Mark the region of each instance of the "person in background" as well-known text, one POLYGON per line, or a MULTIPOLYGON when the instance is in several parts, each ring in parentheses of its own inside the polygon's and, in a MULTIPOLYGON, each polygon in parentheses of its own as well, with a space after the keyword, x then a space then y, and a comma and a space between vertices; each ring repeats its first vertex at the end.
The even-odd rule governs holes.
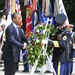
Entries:
MULTIPOLYGON (((0 28, 1 29, 0 36, 0 44, 2 53, 1 58, 1 64, 4 63, 3 60, 3 50, 6 39, 4 33, 5 26, 3 25, 1 25, 0 28)), ((4 71, 4 70, 5 69, 1 70, 4 71)))
POLYGON ((1 39, 3 31, 3 26, 0 26, 0 42, 1 40, 1 39))
MULTIPOLYGON (((23 56, 23 67, 24 67, 24 70, 22 72, 29 72, 29 65, 27 61, 27 57, 28 57, 28 51, 25 50, 24 49, 22 49, 22 54, 24 54, 23 56), (25 53, 25 54, 24 53, 25 53)), ((22 32, 25 34, 22 28, 22 32)), ((23 40, 22 43, 23 43, 23 40)))
POLYGON ((20 55, 20 49, 26 49, 27 51, 27 46, 29 43, 25 35, 22 31, 21 28, 19 28, 21 17, 21 15, 17 12, 16 12, 11 15, 12 19, 12 23, 7 27, 5 33, 6 37, 6 41, 4 45, 5 45, 3 49, 3 53, 4 67, 5 71, 4 69, 4 74, 7 75, 15 75, 16 69, 16 64, 18 64, 20 55), (22 39, 26 44, 25 45, 21 43, 22 39))
MULTIPOLYGON (((75 32, 73 32, 74 26, 75 25, 70 24, 70 28, 71 36, 73 40, 73 45, 74 43, 74 36, 73 35, 75 32)), ((72 50, 73 48, 73 58, 75 58, 75 47, 74 49, 75 46, 73 46, 72 50)), ((72 75, 73 67, 73 60, 71 63, 71 73, 72 75)))
POLYGON ((2 53, 3 55, 2 49, 3 43, 2 45, 2 40, 3 28, 4 27, 0 26, 0 67, 2 63, 2 53))
POLYGON ((2 24, 1 21, 2 23, 2 18, 0 18, 0 27, 2 24))
MULTIPOLYGON (((21 72, 29 72, 29 65, 27 61, 26 63, 28 55, 28 54, 27 51, 23 57, 23 64, 24 70, 21 72)), ((22 52, 23 53, 26 51, 23 49, 22 52)))
POLYGON ((1 22, 2 25, 6 26, 6 21, 7 23, 6 19, 6 16, 7 15, 3 14, 1 22))

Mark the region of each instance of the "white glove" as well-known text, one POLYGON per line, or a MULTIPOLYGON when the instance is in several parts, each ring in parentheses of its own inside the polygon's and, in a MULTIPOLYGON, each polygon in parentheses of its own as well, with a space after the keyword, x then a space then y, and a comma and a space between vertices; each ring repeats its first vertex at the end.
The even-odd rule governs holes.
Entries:
POLYGON ((42 39, 42 44, 48 44, 48 39, 44 39, 43 41, 42 39))

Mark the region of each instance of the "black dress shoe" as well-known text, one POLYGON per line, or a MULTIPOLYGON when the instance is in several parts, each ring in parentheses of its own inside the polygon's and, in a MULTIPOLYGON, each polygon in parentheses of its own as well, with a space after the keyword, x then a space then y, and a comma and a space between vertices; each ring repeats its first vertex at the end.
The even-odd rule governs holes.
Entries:
POLYGON ((1 70, 4 71, 6 69, 1 70))
POLYGON ((41 71, 35 71, 35 73, 39 73, 41 71))
POLYGON ((29 70, 27 69, 25 69, 21 72, 29 72, 29 70))
POLYGON ((14 71, 17 72, 19 70, 17 69, 14 71))
POLYGON ((1 65, 0 65, 1 68, 3 66, 1 65))
POLYGON ((47 70, 46 69, 45 73, 51 73, 51 71, 47 70))

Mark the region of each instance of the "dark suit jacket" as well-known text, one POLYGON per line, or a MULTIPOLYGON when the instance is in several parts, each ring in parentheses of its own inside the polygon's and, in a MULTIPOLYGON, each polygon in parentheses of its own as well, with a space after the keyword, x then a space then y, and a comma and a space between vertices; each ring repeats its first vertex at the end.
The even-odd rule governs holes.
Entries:
POLYGON ((14 63, 18 62, 19 58, 20 50, 21 48, 22 50, 24 45, 21 43, 22 40, 26 42, 28 45, 27 37, 26 39, 25 35, 21 29, 19 27, 19 36, 17 36, 17 32, 15 27, 14 26, 12 22, 7 28, 5 34, 6 32, 6 40, 3 52, 3 57, 4 61, 10 62, 14 62, 14 63))

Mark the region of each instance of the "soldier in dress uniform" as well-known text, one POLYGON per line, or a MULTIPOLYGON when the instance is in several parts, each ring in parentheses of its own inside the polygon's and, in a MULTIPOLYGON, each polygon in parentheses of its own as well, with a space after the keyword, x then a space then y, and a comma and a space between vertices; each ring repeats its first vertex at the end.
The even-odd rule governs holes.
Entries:
MULTIPOLYGON (((73 58, 75 58, 75 40, 74 42, 75 38, 75 32, 72 31, 74 31, 73 28, 74 30, 74 25, 70 24, 70 30, 73 43, 73 58)), ((73 61, 72 60, 71 67, 71 75, 73 72, 73 67, 74 69, 73 65, 73 61)))
POLYGON ((59 14, 55 16, 55 22, 58 23, 58 31, 56 35, 58 36, 54 39, 56 41, 52 41, 54 48, 53 52, 53 56, 52 60, 53 62, 53 66, 57 75, 70 75, 71 71, 70 73, 71 68, 68 68, 68 65, 70 65, 70 61, 72 61, 72 56, 73 58, 72 53, 72 40, 71 35, 69 30, 68 32, 68 29, 65 24, 66 18, 67 17, 63 14, 59 14))

